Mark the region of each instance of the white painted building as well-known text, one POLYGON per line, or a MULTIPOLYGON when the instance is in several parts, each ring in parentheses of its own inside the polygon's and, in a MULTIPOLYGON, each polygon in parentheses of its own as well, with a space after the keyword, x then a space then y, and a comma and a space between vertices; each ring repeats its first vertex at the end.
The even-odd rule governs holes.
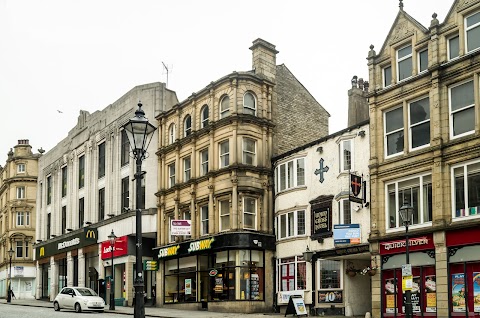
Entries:
MULTIPOLYGON (((277 241, 276 252, 276 281, 277 303, 283 312, 291 294, 302 295, 306 304, 319 315, 363 315, 371 311, 370 276, 374 271, 367 272, 369 268, 376 268, 371 263, 368 240, 370 228, 369 152, 369 121, 357 116, 357 124, 281 155, 274 158, 275 176, 275 225, 277 241), (302 254, 307 251, 313 252, 311 261, 307 262, 302 254), (360 179, 351 179, 352 174, 360 179)), ((349 93, 357 94, 359 104, 353 107, 367 109, 365 96, 368 89, 368 83, 363 92, 363 82, 357 87, 356 77, 352 89, 349 93)), ((350 104, 355 101, 351 97, 350 104)))
MULTIPOLYGON (((155 116, 178 103, 175 93, 167 89, 163 83, 153 83, 135 87, 115 102, 104 109, 91 114, 81 110, 77 125, 71 129, 67 137, 43 155, 39 161, 35 254, 37 271, 36 298, 53 299, 63 286, 90 286, 108 301, 109 288, 113 286, 117 305, 126 301, 131 305, 133 298, 133 281, 135 258, 135 222, 136 192, 134 178, 136 165, 130 154, 130 146, 122 127, 133 116, 140 99, 147 119, 156 126, 155 116), (108 237, 112 230, 118 238, 115 249, 114 262, 116 284, 111 285, 111 255, 108 237)), ((155 194, 158 190, 158 159, 155 152, 158 147, 158 134, 154 133, 148 151, 150 156, 142 162, 142 170, 146 172, 142 181, 142 195, 143 251, 144 261, 153 259, 152 249, 155 245, 157 230, 157 199, 155 194)), ((145 290, 149 296, 156 282, 155 272, 145 272, 145 290)))

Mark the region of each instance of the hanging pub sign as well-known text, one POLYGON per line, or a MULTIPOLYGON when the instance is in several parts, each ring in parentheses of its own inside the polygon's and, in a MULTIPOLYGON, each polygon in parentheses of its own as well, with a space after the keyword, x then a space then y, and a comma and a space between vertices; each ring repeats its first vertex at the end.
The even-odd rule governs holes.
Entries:
POLYGON ((361 203, 361 205, 364 201, 364 200, 361 196, 359 197, 360 194, 362 189, 363 180, 363 176, 359 176, 352 174, 350 174, 350 190, 351 188, 349 199, 352 202, 361 203))

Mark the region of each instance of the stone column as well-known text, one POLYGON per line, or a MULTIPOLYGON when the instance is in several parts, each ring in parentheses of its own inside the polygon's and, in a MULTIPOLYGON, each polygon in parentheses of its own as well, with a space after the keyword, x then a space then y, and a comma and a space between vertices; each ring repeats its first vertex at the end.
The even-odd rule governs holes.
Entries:
POLYGON ((43 271, 38 261, 36 263, 36 286, 35 299, 40 299, 42 295, 42 287, 43 271))
POLYGON ((51 273, 50 282, 50 296, 49 294, 50 301, 53 301, 59 291, 58 290, 58 279, 59 267, 53 256, 51 256, 50 259, 50 275, 51 273))
POLYGON ((86 277, 85 268, 85 256, 83 252, 83 249, 78 249, 78 286, 81 287, 85 287, 85 275, 86 277))
POLYGON ((436 278, 436 287, 437 309, 437 317, 449 317, 448 298, 449 289, 448 280, 448 250, 446 246, 445 236, 445 232, 443 231, 441 232, 435 232, 433 237, 435 246, 435 256, 436 278))
POLYGON ((67 286, 69 287, 73 286, 74 268, 74 263, 71 250, 68 252, 67 253, 67 286))

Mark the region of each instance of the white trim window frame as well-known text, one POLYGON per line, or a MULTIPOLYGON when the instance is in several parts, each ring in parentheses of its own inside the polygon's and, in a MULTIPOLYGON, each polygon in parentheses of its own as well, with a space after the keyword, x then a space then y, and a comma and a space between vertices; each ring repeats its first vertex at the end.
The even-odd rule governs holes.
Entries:
POLYGON ((338 204, 339 212, 339 224, 352 224, 352 205, 349 199, 348 198, 339 200, 338 204))
POLYGON ((396 51, 397 63, 397 81, 400 82, 409 78, 412 77, 413 62, 412 59, 412 44, 407 45, 400 48, 396 51))
POLYGON ((208 126, 209 122, 209 107, 208 105, 204 105, 201 110, 201 128, 204 128, 208 126))
POLYGON ((184 137, 191 135, 192 131, 192 120, 190 115, 186 115, 184 119, 184 137))
POLYGON ((245 137, 244 137, 242 143, 243 147, 242 151, 243 153, 242 163, 247 165, 251 165, 255 166, 256 164, 256 140, 251 138, 245 137))
POLYGON ((384 119, 384 147, 385 157, 388 158, 399 155, 403 154, 404 150, 404 131, 403 110, 403 106, 398 107, 387 111, 383 113, 384 119), (397 148, 393 148, 394 145, 397 148))
POLYGON ((16 242, 15 255, 15 259, 24 258, 24 242, 22 241, 14 241, 16 242))
POLYGON ((175 184, 175 177, 176 171, 175 166, 175 162, 172 163, 168 165, 169 183, 169 188, 173 187, 175 184))
POLYGON ((203 176, 207 174, 209 170, 208 168, 209 160, 208 148, 201 151, 200 152, 200 176, 203 176))
POLYGON ((229 140, 225 140, 225 141, 219 143, 219 157, 220 167, 218 168, 224 168, 229 166, 229 140))
POLYGON ((218 201, 220 222, 219 229, 221 231, 225 231, 230 230, 231 227, 230 222, 230 201, 227 197, 227 199, 222 199, 218 201))
POLYGON ((209 216, 208 205, 204 205, 200 207, 200 214, 201 222, 200 231, 200 235, 208 235, 209 233, 209 216))
POLYGON ((25 173, 26 171, 26 164, 24 163, 20 163, 18 164, 17 165, 17 173, 25 173))
POLYGON ((414 211, 409 226, 414 227, 421 227, 430 225, 432 221, 433 207, 432 178, 432 174, 422 174, 400 179, 385 184, 385 226, 388 231, 404 230, 404 226, 399 213, 400 208, 406 203, 413 207, 414 211))
POLYGON ((408 106, 409 144, 409 150, 416 150, 424 148, 430 146, 430 104, 428 96, 420 98, 409 103, 408 106))
POLYGON ((426 49, 419 50, 417 54, 417 62, 418 72, 419 74, 424 72, 428 71, 428 48, 424 48, 426 49))
POLYGON ((480 11, 478 11, 466 17, 465 18, 465 38, 466 52, 469 53, 476 50, 480 48, 480 11))
POLYGON ((460 40, 458 34, 452 36, 447 39, 448 45, 447 44, 448 59, 451 60, 455 59, 459 57, 459 50, 460 46, 459 41, 460 40))
POLYGON ((302 186, 305 186, 305 157, 300 158, 296 158, 282 163, 278 165, 275 169, 276 192, 278 193, 283 191, 302 186))
POLYGON ((174 143, 176 139, 176 134, 175 132, 176 128, 174 123, 173 123, 169 125, 168 133, 169 143, 170 145, 174 143))
POLYGON ((291 257, 279 258, 277 261, 277 291, 280 292, 300 290, 307 290, 306 263, 302 256, 293 256, 291 257))
POLYGON ((25 199, 26 195, 26 190, 25 186, 18 186, 16 189, 16 199, 25 199))
POLYGON ((392 69, 391 65, 389 65, 382 68, 382 78, 383 86, 384 88, 388 87, 392 85, 392 77, 393 79, 392 73, 392 69))
POLYGON ((183 163, 184 175, 183 182, 188 182, 191 178, 191 157, 189 156, 184 158, 183 159, 183 163))
POLYGON ((230 99, 228 95, 226 95, 221 99, 220 104, 220 117, 221 119, 229 116, 230 114, 230 99))
POLYGON ((339 145, 340 149, 340 172, 347 172, 353 170, 354 170, 354 144, 353 139, 345 139, 347 140, 342 140, 339 145))
POLYGON ((256 116, 257 112, 257 101, 255 95, 251 92, 246 92, 243 97, 243 113, 251 115, 256 116))
POLYGON ((277 216, 277 240, 288 239, 288 238, 306 236, 306 224, 305 219, 306 215, 305 213, 305 209, 286 212, 277 216))
POLYGON ((469 80, 453 85, 448 88, 448 97, 450 117, 449 120, 450 138, 454 139, 475 133, 475 94, 474 79, 469 80))
POLYGON ((480 217, 480 193, 476 190, 480 188, 480 160, 471 160, 473 161, 464 162, 460 164, 454 165, 451 168, 451 172, 452 220, 456 221, 480 217))
POLYGON ((256 230, 257 228, 257 212, 258 208, 257 199, 253 197, 249 197, 247 196, 243 198, 243 205, 242 203, 243 209, 243 218, 242 216, 243 222, 242 221, 244 230, 245 229, 256 230))
POLYGON ((25 218, 25 212, 21 211, 18 211, 17 214, 17 220, 16 225, 19 226, 24 226, 26 225, 25 218))

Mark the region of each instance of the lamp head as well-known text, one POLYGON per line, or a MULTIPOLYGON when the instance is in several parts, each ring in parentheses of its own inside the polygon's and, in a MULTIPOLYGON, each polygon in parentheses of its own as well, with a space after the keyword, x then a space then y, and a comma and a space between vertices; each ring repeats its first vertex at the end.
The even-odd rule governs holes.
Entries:
POLYGON ((146 151, 151 140, 153 136, 153 133, 157 128, 149 122, 147 118, 145 118, 145 112, 141 108, 143 103, 139 102, 138 104, 138 108, 135 113, 135 117, 131 118, 123 127, 125 131, 129 141, 135 159, 144 159, 146 151))
POLYGON ((117 238, 113 231, 113 228, 111 232, 111 233, 108 237, 109 240, 111 245, 113 245, 115 243, 115 239, 117 238))
POLYGON ((304 258, 306 262, 311 262, 313 257, 314 252, 310 251, 308 246, 307 245, 306 251, 302 253, 304 258))
POLYGON ((13 257, 14 251, 12 247, 10 247, 9 251, 8 249, 9 258, 11 259, 13 257))
POLYGON ((411 221, 413 214, 414 209, 413 208, 408 202, 404 202, 404 203, 400 209, 399 212, 400 216, 402 220, 403 224, 408 225, 412 222, 411 221))

